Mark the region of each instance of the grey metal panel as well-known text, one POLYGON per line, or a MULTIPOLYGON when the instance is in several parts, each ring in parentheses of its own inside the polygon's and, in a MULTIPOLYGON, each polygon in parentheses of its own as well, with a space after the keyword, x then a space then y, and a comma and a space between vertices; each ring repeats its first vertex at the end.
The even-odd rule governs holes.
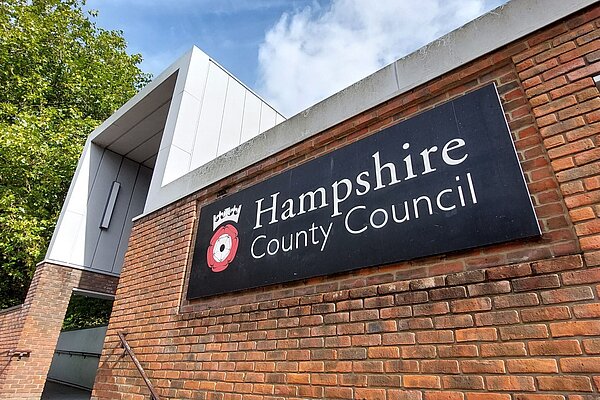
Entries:
POLYGON ((77 265, 90 266, 92 262, 94 253, 100 236, 100 225, 103 213, 112 183, 117 177, 123 157, 105 149, 96 178, 89 196, 85 226, 85 231, 80 233, 74 248, 75 253, 83 250, 83 258, 81 254, 74 254, 75 258, 71 261, 77 265), (82 239, 84 243, 81 243, 82 239))
MULTIPOLYGON (((143 144, 156 132, 163 129, 169 108, 170 101, 167 101, 158 109, 141 121, 139 123, 136 127, 123 135, 109 146, 108 149, 122 155, 129 154, 135 151, 137 147, 143 144)), ((142 160, 129 156, 135 161, 141 162, 142 160)), ((158 153, 158 144, 154 152, 158 153)))
POLYGON ((144 161, 143 164, 144 166, 149 168, 152 169, 154 168, 156 163, 158 154, 156 154, 144 161))
POLYGON ((125 154, 126 157, 138 162, 143 162, 150 158, 158 153, 163 131, 161 126, 161 129, 138 146, 129 153, 125 154))
POLYGON ((65 383, 68 383, 91 390, 93 386, 100 359, 97 357, 62 354, 60 352, 54 354, 48 374, 48 379, 65 383))
POLYGON ((104 153, 104 149, 91 143, 82 156, 83 158, 81 167, 74 177, 71 192, 66 201, 68 205, 67 210, 81 214, 85 214, 87 210, 87 204, 90 193, 92 192, 93 184, 97 176, 104 153))
MULTIPOLYGON (((138 129, 137 125, 139 124, 171 98, 176 81, 177 73, 173 74, 139 98, 137 95, 127 103, 96 130, 91 134, 93 142, 104 147, 108 147, 113 143, 118 140, 125 134, 139 136, 144 130, 143 126, 138 129), (107 127, 103 126, 108 123, 111 124, 107 127), (123 109, 127 109, 127 112, 122 112, 123 109)), ((155 85, 149 84, 150 87, 155 85)))
POLYGON ((89 153, 90 151, 89 166, 89 170, 87 186, 88 190, 87 194, 89 196, 92 190, 93 183, 97 176, 104 153, 104 149, 90 142, 90 146, 89 153))
POLYGON ((92 189, 92 185, 98 171, 104 150, 88 141, 85 146, 72 181, 57 224, 46 257, 51 260, 66 263, 72 263, 72 257, 74 252, 75 240, 78 236, 80 230, 83 232, 87 210, 88 197, 92 189))
POLYGON ((102 135, 92 141, 98 145, 103 147, 108 145, 119 138, 125 132, 120 126, 113 122, 113 123, 108 126, 102 130, 102 135))
POLYGON ((114 181, 112 185, 110 194, 104 211, 103 216, 100 227, 102 229, 107 229, 109 228, 117 198, 120 190, 121 185, 119 181, 114 181))
MULTIPOLYGON (((133 192, 139 167, 139 164, 128 159, 123 159, 116 181, 120 183, 121 187, 114 208, 109 227, 101 231, 91 264, 89 265, 92 269, 111 272, 112 270, 115 257, 115 252, 118 247, 121 236, 126 220, 127 213, 133 192)), ((93 224, 90 228, 94 228, 93 224)))
POLYGON ((74 351, 96 353, 101 353, 104 339, 106 334, 107 328, 105 325, 100 327, 61 332, 55 349, 59 350, 74 351))
POLYGON ((143 210, 152 176, 152 170, 143 166, 140 166, 131 199, 124 222, 120 236, 118 247, 114 253, 114 258, 112 262, 112 273, 120 274, 127 248, 133 222, 132 223, 133 218, 141 214, 143 210))
POLYGON ((99 355, 101 353, 107 327, 102 327, 72 331, 65 332, 61 332, 56 348, 56 352, 53 358, 47 378, 92 389, 99 361, 99 357, 63 354, 60 353, 65 351, 90 353, 99 355))

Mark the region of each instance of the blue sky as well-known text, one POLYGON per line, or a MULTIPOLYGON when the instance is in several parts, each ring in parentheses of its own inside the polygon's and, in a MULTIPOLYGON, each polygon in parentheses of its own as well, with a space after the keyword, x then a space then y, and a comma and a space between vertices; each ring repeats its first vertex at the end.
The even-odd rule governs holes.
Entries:
POLYGON ((255 91, 286 116, 290 116, 325 98, 388 64, 505 2, 504 0, 213 0, 88 0, 86 8, 98 10, 97 24, 103 28, 122 30, 131 53, 141 53, 144 59, 142 70, 157 75, 193 45, 197 46, 255 91))
POLYGON ((97 24, 103 28, 122 30, 127 41, 130 53, 141 53, 144 58, 142 68, 156 76, 165 68, 194 45, 199 47, 242 81, 253 88, 257 84, 258 48, 269 28, 275 25, 283 13, 301 9, 311 4, 310 0, 87 0, 87 8, 98 10, 97 24))

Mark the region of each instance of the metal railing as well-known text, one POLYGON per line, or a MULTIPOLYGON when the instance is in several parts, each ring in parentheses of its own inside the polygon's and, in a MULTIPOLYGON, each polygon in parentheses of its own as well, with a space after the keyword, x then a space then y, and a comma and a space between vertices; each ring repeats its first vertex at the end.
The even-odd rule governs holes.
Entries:
POLYGON ((125 351, 131 358, 138 371, 142 377, 151 394, 151 400, 161 400, 157 393, 144 370, 127 341, 125 337, 126 333, 118 332, 117 333, 121 342, 121 344, 125 351))
POLYGON ((56 351, 55 349, 55 354, 63 355, 76 356, 82 357, 85 358, 89 357, 96 358, 100 358, 101 354, 97 353, 85 352, 80 351, 62 350, 57 349, 56 351))

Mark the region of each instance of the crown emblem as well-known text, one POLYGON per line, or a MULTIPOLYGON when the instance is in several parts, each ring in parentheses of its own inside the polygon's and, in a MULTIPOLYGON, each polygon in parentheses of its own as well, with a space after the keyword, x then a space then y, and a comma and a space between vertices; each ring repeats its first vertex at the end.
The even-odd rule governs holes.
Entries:
POLYGON ((229 221, 237 223, 241 212, 242 205, 237 205, 239 206, 228 207, 222 211, 217 214, 213 215, 213 231, 220 225, 224 222, 229 221))

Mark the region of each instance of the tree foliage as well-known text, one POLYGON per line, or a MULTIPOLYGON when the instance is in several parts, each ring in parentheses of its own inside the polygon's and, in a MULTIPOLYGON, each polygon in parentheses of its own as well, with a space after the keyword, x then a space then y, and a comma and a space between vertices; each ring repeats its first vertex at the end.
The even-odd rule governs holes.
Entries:
POLYGON ((107 325, 111 313, 113 302, 109 300, 88 297, 74 294, 71 297, 66 313, 62 328, 63 331, 91 328, 100 326, 107 325))
POLYGON ((83 10, 85 0, 0 0, 0 309, 23 302, 36 263, 42 259, 46 250, 83 145, 90 132, 141 88, 150 78, 138 68, 142 56, 127 54, 125 41, 120 31, 108 31, 97 27, 94 21, 95 13, 83 10))

